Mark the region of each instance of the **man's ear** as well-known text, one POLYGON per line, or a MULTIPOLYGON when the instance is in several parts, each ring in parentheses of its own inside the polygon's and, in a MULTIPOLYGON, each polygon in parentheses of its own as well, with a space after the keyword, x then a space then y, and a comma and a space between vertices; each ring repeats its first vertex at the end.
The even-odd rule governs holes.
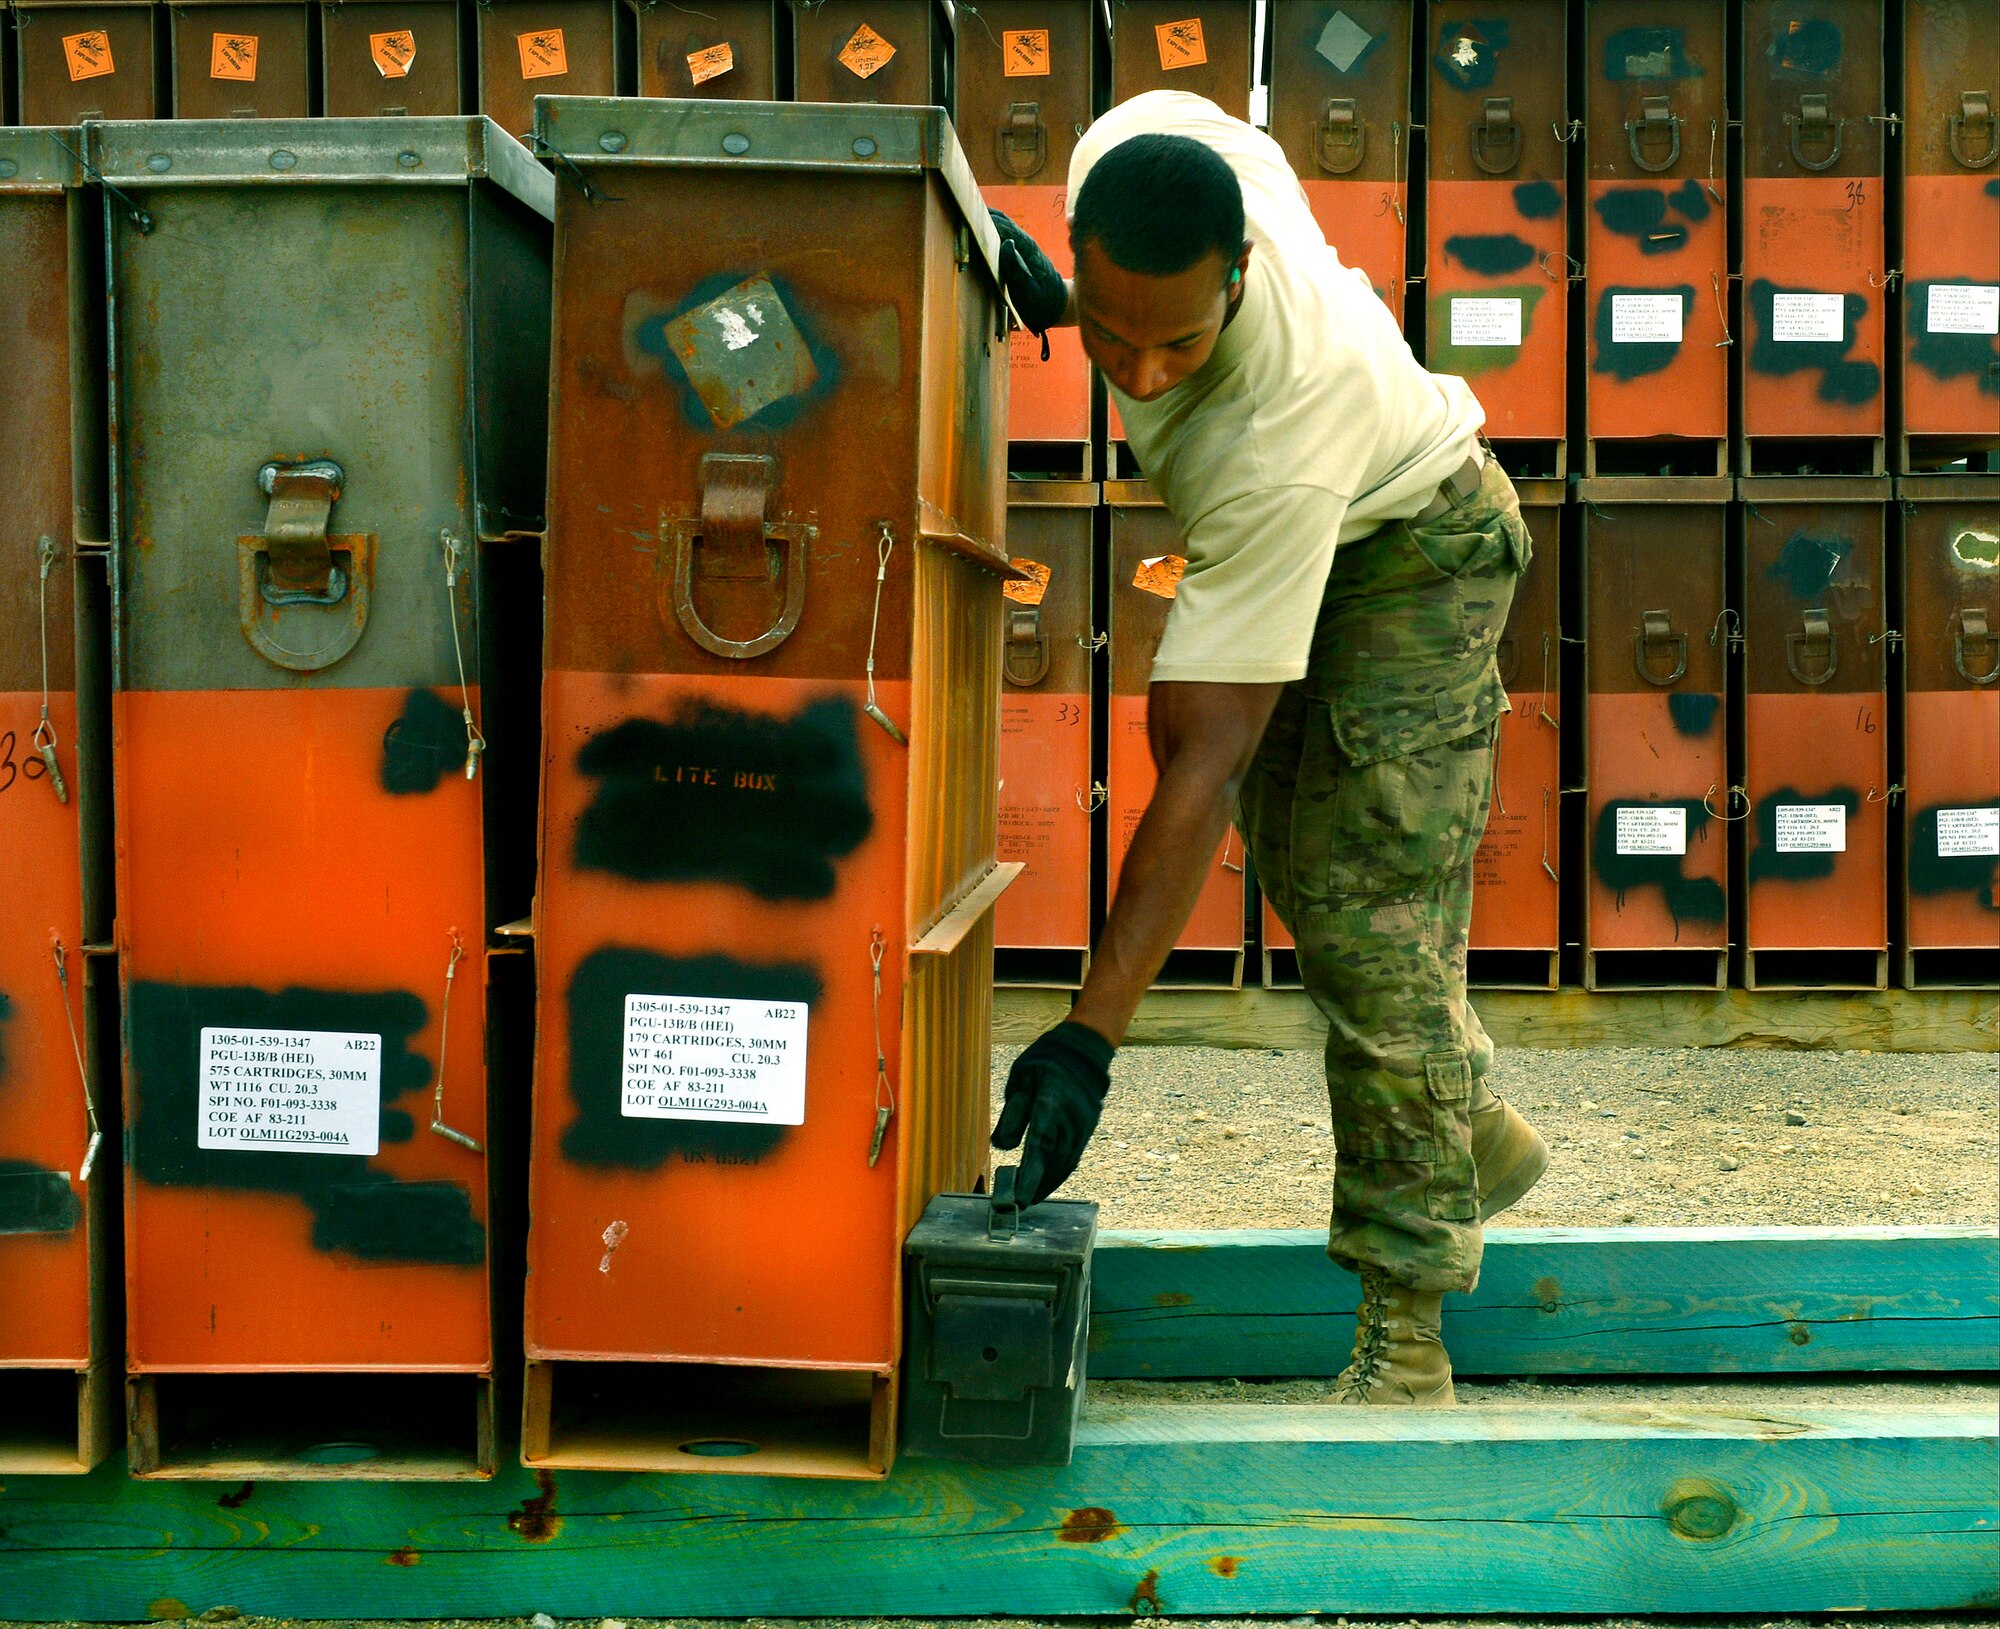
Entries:
POLYGON ((1239 255, 1232 265, 1227 281, 1232 301, 1240 297, 1243 280, 1248 268, 1253 250, 1253 244, 1246 240, 1239 255))

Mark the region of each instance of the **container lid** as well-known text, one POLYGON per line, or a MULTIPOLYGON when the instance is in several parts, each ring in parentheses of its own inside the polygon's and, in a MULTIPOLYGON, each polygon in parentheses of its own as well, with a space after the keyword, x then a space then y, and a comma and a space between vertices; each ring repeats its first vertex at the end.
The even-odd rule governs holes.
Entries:
POLYGON ((1097 1227, 1097 1204, 1087 1201, 1048 1200, 1020 1211, 995 1210, 986 1194, 941 1194, 933 1198, 906 1241, 905 1253, 931 1266, 976 1266, 987 1273, 1028 1272, 1044 1274, 1082 1265, 1093 1246, 1097 1227))
POLYGON ((82 132, 75 127, 0 127, 0 194, 55 193, 82 184, 82 132))

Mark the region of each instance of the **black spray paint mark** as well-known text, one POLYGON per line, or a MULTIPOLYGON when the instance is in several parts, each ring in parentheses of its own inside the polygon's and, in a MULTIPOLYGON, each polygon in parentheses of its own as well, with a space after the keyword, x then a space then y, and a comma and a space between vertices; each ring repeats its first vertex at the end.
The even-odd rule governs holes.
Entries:
POLYGON ((128 1010, 134 1118, 128 1132, 134 1169, 140 1180, 163 1186, 241 1190, 296 1196, 315 1214, 314 1246, 377 1261, 472 1266, 485 1262, 484 1230, 472 1213, 468 1191, 455 1183, 403 1183, 361 1155, 198 1148, 200 1033, 202 1027, 367 1033, 381 1036, 381 1142, 408 1142, 417 1130, 412 1114, 387 1106, 392 1099, 430 1087, 433 1066, 409 1047, 430 1018, 426 1002, 410 992, 361 993, 301 988, 271 992, 253 988, 134 982, 128 1010), (383 1206, 380 1218, 366 1216, 369 1202, 383 1206))
POLYGON ((1444 245, 1446 252, 1475 274, 1486 276, 1505 276, 1526 268, 1537 259, 1537 251, 1533 245, 1513 234, 1491 234, 1487 235, 1456 235, 1446 239, 1444 245))
POLYGON ((1711 200, 1699 182, 1690 178, 1670 194, 1669 201, 1672 207, 1691 221, 1699 224, 1707 219, 1711 209, 1711 200))
POLYGON ((1796 600, 1811 601, 1822 597, 1852 547, 1852 541, 1843 537, 1817 537, 1801 531, 1789 537, 1776 558, 1764 573, 1766 580, 1779 585, 1796 600))
POLYGON ((1810 370, 1823 371, 1817 394, 1822 401, 1858 406, 1875 398, 1881 390, 1880 368, 1871 361, 1847 359, 1857 339, 1857 325, 1868 310, 1867 299, 1855 294, 1844 295, 1843 335, 1839 341, 1777 341, 1773 336, 1774 299, 1778 293, 1821 293, 1826 291, 1782 288, 1762 278, 1752 282, 1749 293, 1756 337, 1748 358, 1751 370, 1778 378, 1810 370))
POLYGON ((1525 218, 1533 220, 1554 219, 1562 212, 1562 194, 1555 184, 1547 181, 1536 181, 1516 184, 1512 190, 1516 210, 1525 218))
POLYGON ((21 1160, 0 1159, 0 1236, 67 1233, 75 1228, 82 1215, 81 1204, 66 1173, 42 1168, 21 1160))
POLYGON ((1683 737, 1696 738, 1707 736, 1713 729, 1721 707, 1721 696, 1711 693, 1673 691, 1666 697, 1670 721, 1677 733, 1683 737))
POLYGON ((1688 226, 1668 217, 1676 213, 1690 223, 1705 222, 1710 212, 1710 201, 1697 183, 1690 180, 1676 187, 1637 185, 1608 189, 1592 205, 1607 230, 1632 240, 1645 255, 1669 254, 1685 246, 1689 240, 1688 226))
POLYGON ((688 700, 669 723, 632 718, 589 740, 577 757, 578 772, 602 782, 577 827, 575 854, 578 866, 644 882, 714 880, 737 884, 768 900, 825 898, 835 890, 834 860, 852 852, 873 829, 854 704, 837 694, 813 701, 788 718, 688 700))
POLYGON ((1492 84, 1498 72, 1499 54, 1511 44, 1511 26, 1507 20, 1479 18, 1446 23, 1440 30, 1435 65, 1447 82, 1465 91, 1482 89, 1492 84))
POLYGON ((1839 67, 1843 52, 1842 34, 1838 24, 1823 19, 1781 15, 1774 20, 1773 35, 1764 52, 1774 74, 1786 78, 1826 78, 1839 67))
POLYGON ((1928 897, 1961 892, 1971 893, 1984 908, 2000 910, 2000 886, 1996 886, 1996 873, 2000 873, 2000 859, 1987 855, 1940 855, 1938 826, 1941 808, 1960 809, 1963 803, 1928 807, 1917 812, 1912 823, 1909 852, 1909 889, 1912 894, 1928 897))
POLYGON ((467 736, 461 715, 430 689, 411 690, 402 713, 384 731, 379 779, 383 790, 391 794, 423 794, 435 790, 445 776, 462 772, 467 752, 467 736))
POLYGON ((813 1004, 823 992, 820 978, 809 965, 748 963, 727 956, 673 957, 626 947, 605 947, 581 960, 567 988, 570 1056, 569 1088, 577 1115, 563 1133, 560 1145, 566 1158, 582 1166, 652 1171, 677 1153, 689 1160, 753 1158, 776 1146, 790 1128, 773 1124, 627 1117, 621 1112, 626 998, 633 994, 696 998, 765 1000, 813 1004))
POLYGON ((1911 333, 1910 360, 1942 382, 1974 376, 1982 393, 2000 396, 2000 337, 1982 334, 1929 331, 1928 316, 1931 282, 1914 282, 1907 285, 1907 320, 1911 333))
POLYGON ((2000 178, 1988 182, 1983 190, 1988 195, 2000 200, 2000 178))
POLYGON ((1617 848, 1617 813, 1624 808, 1655 810, 1680 807, 1686 814, 1686 840, 1690 846, 1704 838, 1711 816, 1701 800, 1670 800, 1659 802, 1612 800, 1600 812, 1593 837, 1592 862, 1595 875, 1615 891, 1617 908, 1623 909, 1626 894, 1636 888, 1657 887, 1675 923, 1676 937, 1683 922, 1711 923, 1725 920, 1726 896, 1715 878, 1683 876, 1684 855, 1621 855, 1617 848))
POLYGON ((4 992, 0 992, 0 1081, 4 1081, 7 1070, 6 1037, 4 1026, 11 1016, 12 1010, 11 1002, 4 992))
POLYGON ((1694 306, 1696 291, 1688 284, 1671 287, 1614 286, 1603 289, 1594 321, 1596 355, 1592 371, 1628 380, 1660 372, 1670 366, 1682 347, 1679 341, 1617 341, 1615 337, 1616 297, 1640 295, 1679 295, 1684 325, 1694 306))
POLYGON ((666 378, 679 389, 682 414, 689 425, 712 433, 717 427, 667 337, 667 329, 679 316, 724 294, 753 277, 766 275, 798 327, 819 377, 808 389, 772 402, 730 428, 776 430, 797 422, 812 405, 834 393, 841 375, 840 360, 805 317, 810 308, 801 304, 790 280, 758 268, 720 271, 699 281, 674 308, 644 317, 630 331, 631 342, 638 350, 659 360, 666 378))
POLYGON ((1748 860, 1747 877, 1752 884, 1764 880, 1807 881, 1824 879, 1833 875, 1839 854, 1818 850, 1782 851, 1777 848, 1778 806, 1819 805, 1843 807, 1849 821, 1862 810, 1861 796, 1851 788, 1836 787, 1810 797, 1787 785, 1756 803, 1753 818, 1754 845, 1748 860))
POLYGON ((1604 42, 1603 77, 1612 82, 1675 80, 1702 77, 1704 70, 1688 58, 1683 30, 1669 27, 1643 27, 1618 30, 1604 42))

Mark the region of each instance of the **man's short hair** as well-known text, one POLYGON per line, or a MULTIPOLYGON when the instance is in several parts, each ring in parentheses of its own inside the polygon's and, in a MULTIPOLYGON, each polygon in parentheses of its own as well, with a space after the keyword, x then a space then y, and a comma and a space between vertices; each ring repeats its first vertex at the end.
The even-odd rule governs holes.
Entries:
POLYGON ((1241 186, 1225 160, 1209 146, 1187 137, 1157 133, 1134 136, 1109 149, 1091 168, 1072 206, 1070 233, 1072 249, 1079 253, 1086 242, 1095 242, 1110 261, 1127 272, 1163 277, 1184 271, 1212 252, 1231 264, 1240 256, 1246 236, 1241 186))

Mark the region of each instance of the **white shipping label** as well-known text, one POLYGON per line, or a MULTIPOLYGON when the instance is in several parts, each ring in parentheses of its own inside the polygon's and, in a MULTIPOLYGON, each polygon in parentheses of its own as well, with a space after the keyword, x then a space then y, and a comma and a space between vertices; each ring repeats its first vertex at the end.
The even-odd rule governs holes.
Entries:
POLYGON ((1845 853, 1845 826, 1847 811, 1844 805, 1786 805, 1780 804, 1775 807, 1775 847, 1779 853, 1845 853))
POLYGON ((1938 857, 2000 857, 2000 806, 1937 810, 1938 857))
POLYGON ((1615 843, 1617 855, 1686 855, 1687 810, 1680 807, 1621 807, 1616 812, 1615 843))
POLYGON ((753 1122, 789 1125, 804 1124, 808 1006, 798 1002, 627 994, 620 1111, 627 1117, 753 1122))
POLYGON ((1450 343, 1456 347, 1519 347, 1522 343, 1522 300, 1518 298, 1479 297, 1475 298, 1454 298, 1450 302, 1450 343))
POLYGON ((198 1148, 373 1155, 379 1151, 382 1037, 366 1033, 204 1028, 200 1032, 198 1148))
POLYGON ((1933 284, 1928 291, 1927 326, 1930 333, 1951 333, 1977 335, 2000 335, 2000 285, 1933 284))
POLYGON ((1613 294, 1612 299, 1612 339, 1614 344, 1660 343, 1681 343, 1683 339, 1683 299, 1677 294, 1653 294, 1635 295, 1613 294))
POLYGON ((1845 336, 1845 297, 1839 294, 1777 293, 1773 296, 1772 339, 1777 342, 1841 342, 1845 336))

